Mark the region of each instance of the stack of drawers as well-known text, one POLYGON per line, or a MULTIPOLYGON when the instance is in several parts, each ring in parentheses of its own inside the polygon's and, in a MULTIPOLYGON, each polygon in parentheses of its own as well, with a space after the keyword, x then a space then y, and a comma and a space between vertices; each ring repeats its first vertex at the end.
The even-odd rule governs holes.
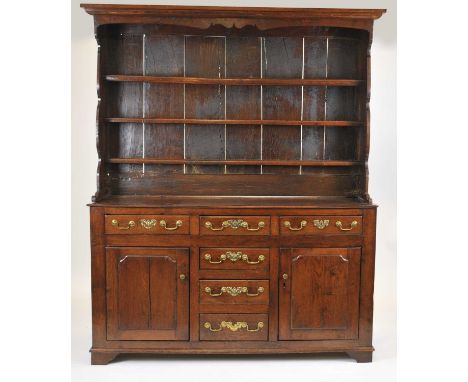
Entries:
MULTIPOLYGON (((200 329, 199 337, 201 341, 268 340, 268 323, 270 299, 269 273, 270 267, 270 248, 244 248, 240 246, 230 246, 221 248, 217 247, 200 248, 200 270, 205 270, 205 278, 199 280, 199 293, 200 313, 199 321, 200 329), (221 273, 216 271, 221 271, 229 275, 229 279, 221 279, 217 276, 221 273), (247 275, 256 274, 255 280, 247 275)), ((224 235, 229 236, 270 235, 270 216, 201 216, 200 221, 200 235, 224 235)))

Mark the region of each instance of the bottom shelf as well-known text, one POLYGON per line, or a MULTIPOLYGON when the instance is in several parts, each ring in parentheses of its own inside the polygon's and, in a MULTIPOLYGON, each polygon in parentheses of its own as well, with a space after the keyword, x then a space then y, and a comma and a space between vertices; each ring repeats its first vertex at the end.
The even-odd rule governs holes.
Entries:
POLYGON ((155 164, 178 165, 228 165, 251 166, 265 165, 266 166, 317 166, 324 167, 329 166, 333 167, 354 166, 358 166, 364 163, 360 161, 326 160, 197 160, 175 159, 136 158, 109 158, 105 162, 115 164, 155 164))

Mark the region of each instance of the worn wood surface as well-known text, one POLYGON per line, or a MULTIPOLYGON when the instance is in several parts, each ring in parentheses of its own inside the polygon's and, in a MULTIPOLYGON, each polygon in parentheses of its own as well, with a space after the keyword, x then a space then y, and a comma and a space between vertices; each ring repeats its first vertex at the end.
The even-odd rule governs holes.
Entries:
POLYGON ((91 212, 93 346, 91 350, 91 364, 106 364, 122 353, 207 354, 240 354, 344 352, 359 362, 371 362, 376 209, 369 199, 367 162, 369 151, 370 50, 373 23, 385 10, 256 8, 82 4, 86 11, 94 16, 98 53, 98 95, 100 100, 97 112, 98 186, 91 212), (233 287, 247 287, 248 294, 232 292, 233 287))

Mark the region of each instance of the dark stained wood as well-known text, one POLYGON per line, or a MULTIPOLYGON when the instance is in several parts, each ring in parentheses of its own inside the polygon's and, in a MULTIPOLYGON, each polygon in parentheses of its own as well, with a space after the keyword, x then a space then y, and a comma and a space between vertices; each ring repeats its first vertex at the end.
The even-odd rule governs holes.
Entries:
POLYGON ((117 73, 124 75, 143 75, 143 66, 142 62, 143 52, 143 35, 139 34, 136 35, 132 34, 121 34, 123 35, 114 36, 102 40, 101 45, 102 54, 106 57, 106 59, 100 69, 103 75, 117 73))
MULTIPOLYGON (((150 262, 148 257, 128 257, 126 256, 119 259, 117 265, 117 273, 118 281, 117 285, 109 285, 110 288, 116 288, 118 312, 117 313, 118 329, 123 330, 134 330, 149 329, 150 300, 147 296, 151 296, 149 283, 150 277, 148 277, 149 272, 150 262)), ((107 264, 112 267, 114 265, 109 263, 107 264)), ((111 315, 116 313, 110 311, 111 315)))
MULTIPOLYGON (((279 119, 273 120, 262 119, 264 120, 256 119, 192 119, 170 118, 127 118, 113 117, 111 118, 106 118, 106 122, 119 123, 138 123, 171 124, 178 124, 182 123, 189 124, 197 124, 201 125, 205 124, 222 125, 284 125, 324 126, 359 126, 364 124, 364 122, 356 121, 310 120, 285 120, 279 119)), ((246 113, 246 109, 238 107, 236 110, 239 114, 232 112, 229 114, 234 114, 238 116, 243 113, 246 113)))
MULTIPOLYGON (((318 36, 316 37, 308 36, 304 38, 304 78, 307 82, 310 79, 321 79, 326 78, 327 74, 327 38, 324 36, 318 36)), ((328 78, 326 84, 332 84, 328 78)), ((304 82, 303 85, 307 85, 304 82)))
POLYGON ((105 216, 105 234, 157 234, 161 235, 174 234, 180 235, 190 233, 189 219, 189 215, 167 215, 155 214, 151 215, 145 214, 134 215, 120 214, 109 214, 105 216), (116 224, 112 223, 116 220, 116 224))
MULTIPOLYGON (((117 157, 136 158, 141 159, 143 155, 143 125, 141 124, 128 123, 118 124, 118 127, 113 126, 113 128, 109 129, 109 142, 108 155, 111 157, 117 157)), ((119 172, 123 172, 142 171, 142 165, 134 165, 122 164, 117 167, 119 172)))
POLYGON ((346 132, 341 128, 333 126, 329 126, 325 128, 325 142, 324 159, 334 161, 353 161, 358 159, 357 142, 359 135, 355 128, 346 129, 346 132))
MULTIPOLYGON (((221 164, 242 165, 246 166, 251 165, 257 165, 262 164, 272 166, 297 166, 301 165, 310 166, 356 166, 362 164, 355 161, 331 161, 333 160, 324 161, 310 160, 312 161, 300 160, 223 160, 179 160, 165 159, 145 158, 141 159, 133 158, 110 158, 106 161, 109 163, 140 163, 183 164, 191 164, 210 165, 221 164)), ((274 132, 267 130, 267 138, 265 139, 267 143, 274 142, 269 145, 271 149, 268 154, 273 156, 276 147, 275 145, 278 141, 273 134, 274 132)))
POLYGON ((280 235, 293 235, 298 236, 324 234, 342 234, 360 235, 362 231, 362 216, 325 216, 321 215, 309 216, 302 216, 283 216, 279 217, 280 235), (306 222, 306 225, 301 225, 301 222, 306 222))
POLYGON ((150 174, 143 175, 139 174, 129 174, 123 182, 118 175, 110 174, 110 181, 115 194, 120 195, 201 195, 223 196, 246 195, 246 189, 250 196, 308 196, 342 196, 354 197, 359 196, 359 176, 353 173, 339 176, 332 174, 317 174, 313 176, 305 176, 281 174, 265 174, 260 177, 249 175, 226 174, 221 177, 214 175, 196 175, 188 176, 175 174, 169 177, 158 174, 154 175, 150 174), (213 188, 217 189, 216 195, 212 195, 213 188))
MULTIPOLYGON (((360 85, 364 82, 362 80, 346 79, 310 79, 290 78, 286 79, 280 78, 207 78, 196 77, 152 76, 122 75, 114 74, 112 75, 106 75, 106 80, 114 82, 141 82, 167 84, 165 83, 176 84, 219 85, 242 86, 274 85, 279 86, 303 85, 340 86, 351 87, 360 85)), ((248 76, 248 72, 242 74, 248 76)))
MULTIPOLYGON (((106 337, 106 284, 104 275, 106 271, 106 261, 104 233, 104 218, 103 209, 98 207, 90 209, 90 234, 91 256, 91 281, 92 303, 92 348, 105 347, 107 338, 106 337)), ((96 355, 95 360, 97 363, 103 357, 96 355)))
MULTIPOLYGON (((376 205, 370 204, 366 201, 347 197, 307 196, 278 196, 258 197, 241 195, 233 196, 181 195, 114 195, 102 201, 88 204, 93 207, 106 207, 106 213, 159 213, 163 212, 171 213, 184 211, 188 208, 200 208, 217 209, 224 208, 233 209, 237 211, 276 208, 281 212, 299 210, 298 213, 307 215, 304 209, 320 214, 336 215, 337 208, 345 214, 359 214, 361 209, 376 208, 376 205)), ((199 234, 193 228, 192 234, 199 234)))
MULTIPOLYGON (((320 160, 324 159, 325 140, 324 131, 324 126, 320 126, 312 127, 303 126, 302 139, 302 149, 303 161, 320 160)), ((303 167, 302 172, 303 174, 308 172, 303 167)))
POLYGON ((270 235, 270 216, 200 216, 200 235, 216 235, 220 236, 229 235, 270 235), (246 223, 246 225, 242 225, 242 223, 246 223))
POLYGON ((96 38, 99 45, 97 83, 99 101, 97 111, 98 189, 91 205, 91 220, 93 345, 91 351, 91 364, 106 364, 122 353, 189 354, 245 354, 343 352, 360 362, 372 361, 373 284, 375 261, 376 206, 369 200, 367 163, 369 150, 370 51, 373 23, 385 10, 307 9, 115 5, 84 4, 85 10, 94 16, 96 38), (250 294, 229 294, 227 288, 244 286, 250 294))
MULTIPOLYGON (((175 35, 171 36, 144 35, 144 71, 145 75, 183 76, 184 70, 184 37, 175 35)), ((182 84, 168 84, 144 83, 144 105, 145 109, 143 114, 144 118, 165 118, 170 117, 184 119, 184 88, 182 84)), ((146 124, 144 132, 145 144, 144 157, 184 159, 184 146, 183 139, 184 135, 183 122, 176 124, 146 124)), ((145 171, 160 173, 183 173, 183 165, 168 166, 146 165, 145 171)))
POLYGON ((116 352, 112 352, 106 351, 107 352, 98 351, 94 351, 94 349, 91 353, 91 364, 94 365, 106 365, 117 357, 120 353, 116 352))
MULTIPOLYGON (((225 77, 225 39, 221 37, 191 36, 185 36, 185 76, 203 76, 216 78, 225 77)), ((202 86, 198 85, 185 85, 185 114, 187 118, 218 119, 225 117, 225 90, 223 86, 219 85, 202 86)), ((213 125, 188 125, 186 129, 186 158, 194 160, 201 159, 225 159, 225 134, 224 127, 213 125)), ((190 165, 186 167, 186 173, 224 173, 224 166, 204 166, 190 165)))
POLYGON ((234 247, 232 248, 200 248, 200 261, 199 265, 200 269, 215 270, 217 269, 226 271, 239 270, 249 271, 254 270, 258 270, 269 271, 270 257, 269 248, 242 248, 234 247), (246 259, 233 257, 231 259, 226 256, 228 252, 236 254, 240 253, 241 256, 245 255, 246 259), (223 255, 227 258, 224 260, 220 257, 223 255), (263 260, 259 257, 263 255, 263 260))
POLYGON ((243 314, 226 313, 222 314, 200 314, 200 341, 256 341, 267 340, 268 336, 268 315, 264 314, 243 314), (235 325, 243 322, 247 324, 249 330, 253 330, 260 329, 256 331, 247 332, 247 328, 242 328, 234 331, 226 327, 219 331, 212 331, 204 326, 208 322, 214 330, 219 329, 221 324, 224 321, 235 325), (263 323, 263 327, 259 328, 259 323, 263 323))
POLYGON ((354 359, 359 363, 367 363, 372 362, 372 351, 349 351, 345 352, 347 353, 349 357, 354 359))
MULTIPOLYGON (((199 300, 200 304, 232 304, 236 305, 243 304, 247 305, 254 304, 269 305, 269 280, 200 280, 199 294, 200 298, 199 300), (230 295, 226 289, 225 293, 222 289, 223 287, 230 288, 247 288, 247 292, 241 292, 231 289, 231 293, 230 295), (209 287, 209 291, 205 290, 209 287)), ((229 309, 233 309, 233 307, 228 307, 229 309)))
MULTIPOLYGON (((263 47, 262 51, 263 77, 268 78, 298 78, 302 77, 303 57, 303 39, 298 37, 269 37, 263 39, 263 47)), ((302 119, 301 113, 302 105, 302 89, 297 87, 264 86, 263 90, 262 105, 262 118, 269 119, 287 119, 298 120, 302 119)), ((301 131, 295 128, 280 126, 271 126, 263 124, 262 158, 267 160, 288 158, 292 160, 301 159, 301 131)), ((299 168, 279 167, 269 167, 263 166, 263 173, 272 173, 299 174, 299 168)))
MULTIPOLYGON (((261 38, 253 37, 227 37, 226 42, 226 74, 227 78, 242 77, 257 78, 261 76, 261 38), (245 60, 245 55, 249 55, 249 60, 245 60)), ((243 124, 240 126, 226 123, 226 159, 261 159, 261 127, 243 124)), ((257 86, 226 86, 226 119, 249 119, 258 121, 261 117, 261 88, 257 86)), ((234 173, 257 174, 261 172, 261 166, 250 167, 242 166, 226 166, 226 173, 234 173)))
POLYGON ((353 88, 333 87, 327 87, 326 96, 326 120, 357 120, 356 110, 356 94, 353 88))
POLYGON ((359 292, 360 274, 360 248, 309 248, 281 249, 279 295, 280 299, 279 312, 279 340, 353 339, 358 337, 359 292))
POLYGON ((328 54, 327 77, 332 78, 359 79, 363 78, 363 73, 362 66, 365 61, 365 51, 363 42, 357 39, 343 38, 328 38, 328 54))
POLYGON ((176 249, 127 248, 107 248, 107 340, 188 340, 188 321, 189 269, 188 250, 176 249), (179 275, 184 275, 185 279, 181 279, 179 275))

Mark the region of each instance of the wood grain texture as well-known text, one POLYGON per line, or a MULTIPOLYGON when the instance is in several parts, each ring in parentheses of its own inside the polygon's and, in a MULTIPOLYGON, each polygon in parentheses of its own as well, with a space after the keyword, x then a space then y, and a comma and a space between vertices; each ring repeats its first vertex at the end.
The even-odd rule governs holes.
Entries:
POLYGON ((329 78, 351 79, 359 79, 363 78, 363 72, 362 67, 365 61, 365 54, 364 45, 361 40, 345 38, 330 38, 328 41, 328 69, 327 73, 329 78))
MULTIPOLYGON (((105 122, 116 123, 132 123, 167 124, 196 124, 200 125, 204 124, 231 125, 273 125, 298 126, 302 125, 307 126, 340 126, 344 127, 351 126, 358 126, 363 125, 366 121, 344 121, 322 120, 314 120, 274 119, 219 119, 181 118, 126 118, 112 117, 110 118, 105 118, 105 122)), ((245 113, 245 109, 239 109, 239 113, 245 113)))
POLYGON ((362 232, 362 217, 349 215, 343 216, 325 216, 321 215, 309 216, 299 215, 301 216, 282 216, 279 218, 280 234, 297 236, 312 235, 336 234, 343 235, 360 235, 362 232), (304 220, 307 225, 300 225, 304 220), (337 224, 339 221, 341 224, 341 229, 337 224), (301 228, 300 231, 296 229, 301 228), (322 225, 319 223, 325 223, 322 225))
POLYGON ((188 251, 177 249, 125 248, 107 248, 107 339, 112 340, 188 340, 188 304, 189 288, 188 281, 180 279, 179 274, 188 274, 188 251))
MULTIPOLYGON (((226 74, 227 78, 238 77, 257 78, 261 76, 261 39, 254 37, 230 37, 226 39, 226 74), (245 60, 245 55, 249 55, 249 60, 245 60)), ((261 126, 246 125, 242 126, 234 125, 228 125, 226 128, 226 159, 261 159, 261 126)), ((226 94, 226 119, 248 119, 257 120, 261 118, 261 88, 257 86, 233 86, 225 88, 226 94)), ((226 166, 226 172, 231 173, 258 174, 261 170, 260 166, 226 166)))
POLYGON ((256 341, 267 340, 268 336, 268 316, 265 314, 242 314, 227 313, 223 314, 200 314, 200 341, 256 341), (237 322, 246 322, 250 331, 257 329, 260 321, 264 326, 257 331, 251 332, 247 331, 246 328, 239 329, 235 331, 225 328, 219 331, 211 331, 204 326, 205 323, 210 323, 213 329, 218 329, 223 321, 229 322, 235 325, 237 322))
POLYGON ((279 336, 280 340, 352 339, 358 336, 358 323, 360 266, 360 249, 308 248, 282 249, 280 264, 281 274, 287 276, 280 281, 279 336))
POLYGON ((121 353, 187 354, 243 354, 345 352, 360 363, 372 361, 372 327, 375 254, 376 209, 368 194, 370 59, 373 20, 381 16, 384 10, 307 9, 104 5, 82 5, 95 19, 95 32, 99 46, 98 75, 97 145, 99 158, 97 198, 91 206, 93 322, 92 364, 106 364, 121 353), (250 294, 231 295, 220 288, 246 285, 250 294), (232 228, 222 222, 243 219, 249 226, 232 228), (241 254, 235 261, 226 256, 229 251, 241 254), (328 221, 328 226, 320 227, 314 221, 328 221), (166 229, 158 223, 165 219, 166 229))
MULTIPOLYGON (((201 76, 218 78, 225 77, 225 39, 220 37, 189 36, 185 37, 185 76, 201 76)), ((224 127, 205 125, 191 125, 186 127, 186 159, 225 159, 225 136, 224 127)), ((189 118, 223 118, 225 114, 225 89, 220 85, 201 86, 197 85, 186 85, 185 90, 185 115, 189 118)), ((190 165, 186 167, 187 173, 222 173, 225 169, 221 166, 204 166, 190 165)))
MULTIPOLYGON (((173 76, 183 76, 184 70, 184 36, 170 36, 144 35, 144 75, 173 76)), ((143 116, 147 118, 184 118, 184 87, 180 84, 166 84, 144 83, 144 105, 143 116)), ((180 159, 184 159, 184 137, 183 124, 146 124, 144 132, 145 146, 144 157, 180 159)), ((170 165, 166 166, 154 165, 145 165, 145 171, 159 173, 183 173, 183 165, 170 165)))
POLYGON ((237 305, 234 307, 229 307, 229 309, 238 309, 238 304, 253 305, 269 305, 269 280, 200 280, 199 288, 200 304, 222 304, 237 305), (247 292, 239 292, 234 288, 247 287, 247 292), (227 290, 223 292, 222 287, 231 288, 231 295, 227 290), (209 287, 209 291, 205 290, 209 287), (258 288, 262 288, 260 292, 258 288))
POLYGON ((267 85, 282 86, 300 85, 319 86, 338 86, 352 87, 362 85, 364 80, 344 79, 319 79, 283 78, 220 78, 198 77, 185 77, 163 76, 152 76, 122 75, 105 75, 106 80, 113 82, 140 82, 166 84, 186 84, 209 85, 251 86, 267 85))
POLYGON ((213 189, 216 189, 216 196, 245 196, 248 189, 248 196, 334 196, 338 197, 355 196, 359 191, 360 180, 358 175, 352 173, 341 176, 332 176, 326 173, 313 176, 305 176, 282 174, 264 174, 261 178, 248 175, 227 174, 221 177, 211 174, 204 174, 188 176, 175 174, 169 177, 158 174, 130 175, 123 179, 117 174, 112 173, 110 179, 115 195, 197 195, 213 195, 213 189))
POLYGON ((252 271, 260 270, 261 271, 269 271, 270 257, 269 248, 255 248, 229 247, 227 248, 200 248, 200 261, 199 265, 200 269, 231 271, 235 270, 252 271), (236 254, 240 253, 241 256, 246 255, 245 259, 242 258, 238 259, 234 257, 230 259, 226 257, 226 260, 223 261, 221 257, 223 254, 225 257, 228 252, 236 254), (262 256, 263 260, 259 257, 262 256))

